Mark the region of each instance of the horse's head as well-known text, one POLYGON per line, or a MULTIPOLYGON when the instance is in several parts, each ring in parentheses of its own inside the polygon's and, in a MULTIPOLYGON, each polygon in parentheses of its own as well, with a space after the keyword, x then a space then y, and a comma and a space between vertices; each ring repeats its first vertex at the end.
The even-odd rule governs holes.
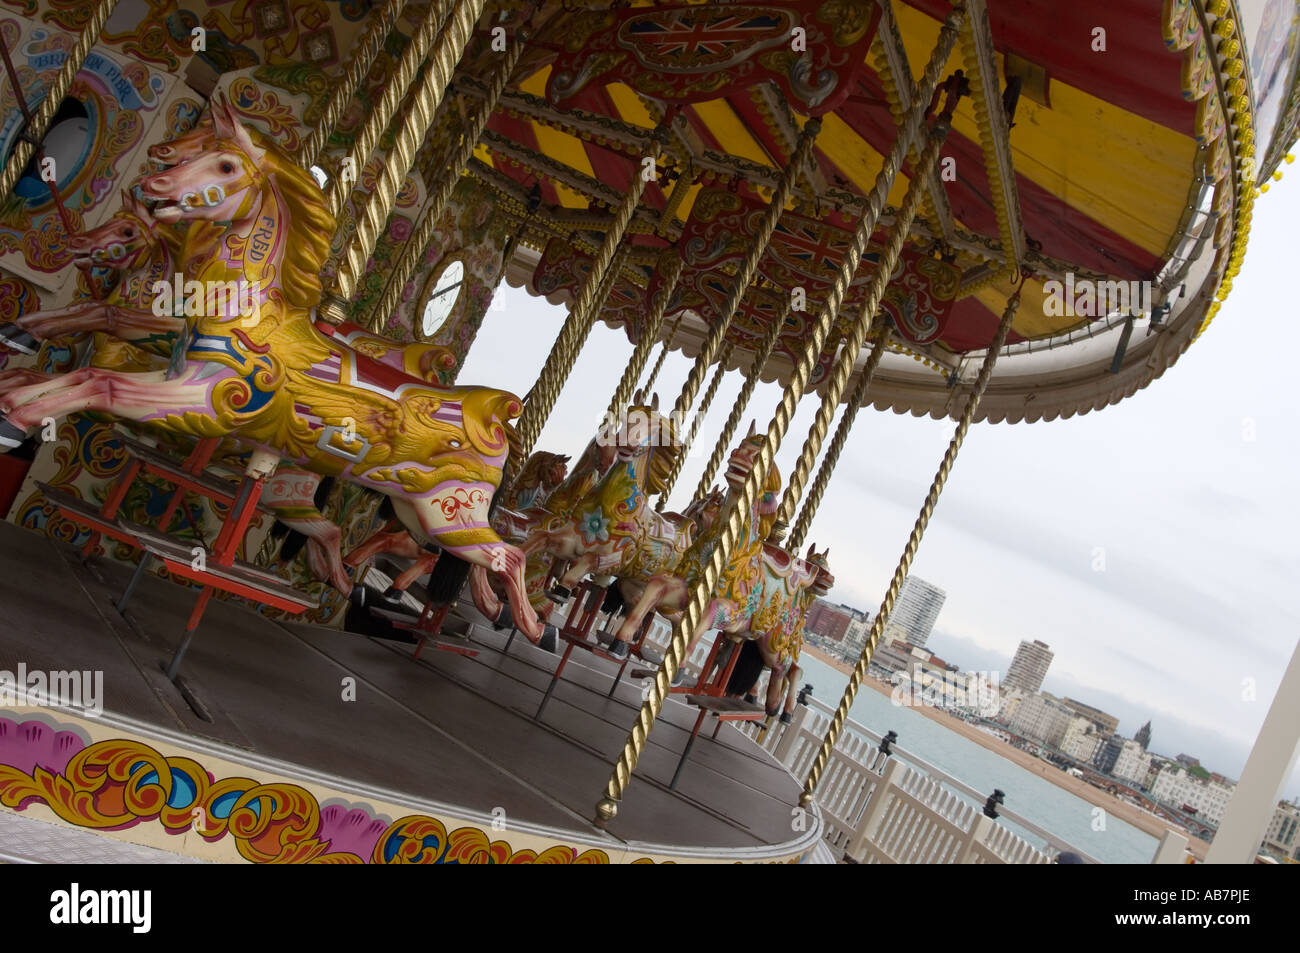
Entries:
MULTIPOLYGON (((739 490, 758 461, 759 453, 763 445, 764 435, 757 434, 753 423, 751 422, 750 430, 744 439, 730 454, 724 478, 728 486, 735 490, 739 490)), ((775 471, 775 463, 770 469, 775 471)))
POLYGON ((196 158, 211 145, 214 135, 214 126, 212 117, 204 116, 192 130, 170 141, 153 145, 148 148, 148 158, 160 169, 168 168, 196 158))
POLYGON ((122 192, 123 207, 107 221, 98 227, 69 238, 68 247, 73 257, 73 264, 84 270, 94 267, 108 268, 120 272, 132 268, 139 262, 141 255, 151 252, 159 240, 154 230, 156 226, 145 205, 128 192, 122 192))
POLYGON ((834 577, 829 568, 828 560, 829 548, 820 553, 816 553, 815 544, 811 544, 804 560, 813 567, 814 576, 809 588, 811 595, 818 598, 825 596, 834 585, 834 577))
POLYGON ((693 520, 699 528, 701 534, 710 530, 716 525, 725 499, 725 493, 719 487, 714 487, 704 496, 691 502, 685 511, 683 515, 693 520))
POLYGON ((563 482, 567 475, 569 456, 542 451, 543 457, 540 470, 540 485, 545 491, 550 491, 563 482))
POLYGON ((227 100, 220 95, 212 101, 212 135, 205 145, 168 169, 145 176, 140 183, 141 194, 152 206, 153 218, 165 224, 194 220, 234 222, 244 220, 256 210, 260 195, 266 185, 262 169, 267 159, 267 150, 254 142, 252 135, 242 124, 227 100))
POLYGON ((649 463, 644 490, 650 494, 661 493, 672 471, 675 460, 684 450, 673 416, 659 413, 657 394, 649 404, 635 403, 628 407, 618 432, 611 442, 620 458, 627 459, 648 455, 649 463))

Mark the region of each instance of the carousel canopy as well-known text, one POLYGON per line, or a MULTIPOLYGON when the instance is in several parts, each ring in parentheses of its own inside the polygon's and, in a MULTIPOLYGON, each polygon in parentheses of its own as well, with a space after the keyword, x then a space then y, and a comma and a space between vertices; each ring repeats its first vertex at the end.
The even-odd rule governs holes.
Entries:
MULTIPOLYGON (((961 406, 1008 298, 1025 275, 1022 303, 979 416, 994 420, 1052 419, 1114 404, 1162 374, 1209 324, 1241 264, 1257 185, 1281 163, 1300 123, 1297 65, 1300 3, 1127 0, 1074 6, 1050 0, 975 0, 943 75, 962 69, 971 88, 960 104, 882 307, 896 330, 868 398, 876 407, 942 416, 961 406)), ((637 339, 670 255, 685 261, 662 328, 672 347, 694 354, 720 313, 759 216, 811 117, 821 120, 814 150, 730 329, 730 366, 749 370, 765 323, 779 319, 784 297, 800 287, 808 303, 790 314, 764 380, 785 377, 825 296, 951 5, 941 0, 787 0, 767 3, 632 4, 540 3, 531 13, 533 36, 480 142, 470 171, 518 213, 523 234, 506 276, 554 302, 573 300, 655 128, 662 123, 665 147, 632 224, 629 253, 600 317, 637 339)), ((841 328, 856 320, 879 247, 910 183, 920 148, 913 148, 840 314, 841 328)), ((467 100, 485 96, 493 16, 462 63, 456 90, 467 100)), ((813 375, 822 380, 840 339, 833 334, 813 375)))

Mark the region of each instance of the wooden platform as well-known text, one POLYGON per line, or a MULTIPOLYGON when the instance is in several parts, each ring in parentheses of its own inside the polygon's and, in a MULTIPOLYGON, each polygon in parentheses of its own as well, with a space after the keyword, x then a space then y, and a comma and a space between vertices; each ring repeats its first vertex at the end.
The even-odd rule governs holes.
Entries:
MULTIPOLYGON (((0 623, 0 670, 102 670, 105 716, 94 721, 57 708, 38 713, 54 727, 70 725, 93 741, 118 735, 144 742, 163 755, 192 757, 220 781, 208 758, 250 779, 299 784, 320 800, 395 823, 406 812, 480 828, 488 841, 568 844, 576 854, 593 847, 613 859, 795 859, 816 845, 815 820, 792 832, 791 814, 800 786, 782 767, 730 726, 696 745, 676 792, 667 788, 698 711, 670 698, 616 817, 605 832, 591 824, 595 808, 640 704, 640 685, 631 681, 606 698, 615 665, 594 659, 571 662, 540 724, 532 719, 558 659, 517 638, 508 655, 500 654, 506 638, 477 616, 471 634, 477 658, 435 651, 413 661, 412 647, 305 624, 277 623, 232 600, 213 604, 194 638, 179 685, 168 683, 160 668, 179 640, 196 591, 150 576, 143 581, 124 618, 111 605, 130 575, 128 567, 98 559, 83 564, 73 549, 0 523, 0 568, 6 617, 0 623)), ((176 850, 178 831, 150 837, 144 820, 112 836, 176 850)), ((0 717, 21 721, 36 709, 7 710, 0 703, 0 717)), ((261 846, 240 845, 246 859, 261 846)), ((43 803, 27 809, 50 814, 43 803)))

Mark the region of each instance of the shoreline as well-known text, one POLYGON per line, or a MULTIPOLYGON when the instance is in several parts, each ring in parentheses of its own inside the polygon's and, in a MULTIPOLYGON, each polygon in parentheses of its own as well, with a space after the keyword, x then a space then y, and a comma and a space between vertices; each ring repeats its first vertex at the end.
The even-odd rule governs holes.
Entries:
MULTIPOLYGON (((1103 808, 1108 815, 1118 818, 1159 840, 1170 826, 1141 809, 1064 772, 1048 763, 997 738, 938 708, 920 706, 913 709, 933 721, 1095 806, 1103 808)), ((847 676, 853 671, 850 666, 809 645, 802 649, 824 664, 847 676)), ((1191 853, 1202 861, 1209 846, 1207 842, 1180 830, 1187 837, 1191 853)), ((886 697, 890 696, 891 688, 871 677, 863 678, 862 687, 869 686, 886 697)))

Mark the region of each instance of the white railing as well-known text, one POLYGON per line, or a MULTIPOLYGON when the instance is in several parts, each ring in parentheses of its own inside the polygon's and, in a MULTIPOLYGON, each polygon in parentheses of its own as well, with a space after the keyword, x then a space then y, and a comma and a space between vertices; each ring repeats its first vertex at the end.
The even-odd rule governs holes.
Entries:
MULTIPOLYGON (((825 822, 825 838, 835 854, 857 863, 1052 863, 1059 852, 1072 851, 1089 864, 1100 861, 1011 810, 999 806, 997 814, 1043 841, 1041 847, 982 813, 987 796, 908 751, 893 745, 890 757, 880 754, 881 735, 852 720, 847 721, 819 782, 816 798, 825 822)), ((813 699, 796 707, 791 725, 774 724, 766 732, 760 724, 744 723, 740 729, 767 750, 797 778, 804 779, 822 743, 833 709, 813 699)), ((1157 850, 1152 863, 1182 863, 1186 854, 1187 838, 1169 830, 1157 850)))

